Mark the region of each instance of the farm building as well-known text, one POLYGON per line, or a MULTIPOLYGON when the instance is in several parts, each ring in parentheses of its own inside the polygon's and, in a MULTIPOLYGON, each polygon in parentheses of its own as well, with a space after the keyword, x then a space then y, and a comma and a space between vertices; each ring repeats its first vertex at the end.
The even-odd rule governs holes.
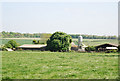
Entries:
MULTIPOLYGON (((20 46, 16 49, 29 50, 40 50, 44 51, 46 46, 48 45, 33 44, 25 44, 20 46)), ((71 46, 71 50, 78 51, 78 46, 76 45, 72 42, 71 46)), ((84 48, 87 46, 83 45, 84 48)))
POLYGON ((36 44, 25 44, 18 47, 19 50, 20 48, 24 50, 45 50, 46 45, 42 45, 38 44, 34 45, 36 44))
POLYGON ((105 44, 103 44, 96 46, 96 50, 99 51, 100 51, 113 50, 117 50, 118 48, 117 49, 118 45, 107 43, 105 44))
MULTIPOLYGON (((73 41, 71 44, 71 50, 78 51, 80 51, 78 49, 78 45, 75 45, 73 41)), ((82 47, 85 52, 85 48, 87 47, 89 47, 84 44, 82 44, 82 47)))
POLYGON ((14 51, 10 48, 6 48, 6 51, 14 51))
POLYGON ((73 43, 75 42, 72 42, 71 45, 71 50, 78 51, 78 46, 73 43))

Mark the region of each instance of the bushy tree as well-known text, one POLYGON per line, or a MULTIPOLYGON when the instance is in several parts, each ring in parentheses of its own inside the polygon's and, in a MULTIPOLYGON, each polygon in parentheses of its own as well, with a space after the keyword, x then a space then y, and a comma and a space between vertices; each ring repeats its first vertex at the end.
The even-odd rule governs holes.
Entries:
POLYGON ((57 32, 53 33, 51 37, 49 37, 51 38, 47 40, 47 50, 54 51, 65 51, 63 52, 68 51, 70 50, 70 45, 71 47, 70 43, 71 45, 72 40, 71 36, 66 34, 67 33, 60 32, 57 32))
POLYGON ((12 40, 10 40, 10 42, 9 40, 7 44, 5 44, 6 49, 7 48, 13 48, 11 49, 16 48, 17 48, 18 44, 19 45, 16 41, 12 40))
POLYGON ((11 44, 8 43, 4 45, 6 46, 4 47, 9 48, 13 48, 11 44))
POLYGON ((0 50, 5 51, 6 49, 5 45, 1 45, 0 48, 0 50))
POLYGON ((33 44, 46 44, 44 42, 42 43, 40 40, 36 41, 38 40, 33 40, 33 44))

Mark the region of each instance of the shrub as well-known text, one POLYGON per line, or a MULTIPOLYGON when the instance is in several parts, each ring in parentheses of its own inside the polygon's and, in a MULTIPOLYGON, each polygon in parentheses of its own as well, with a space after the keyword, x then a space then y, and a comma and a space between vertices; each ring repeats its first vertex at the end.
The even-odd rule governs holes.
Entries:
POLYGON ((70 45, 72 41, 72 40, 71 36, 66 34, 67 33, 60 32, 56 32, 54 33, 53 33, 51 37, 49 37, 51 38, 47 40, 47 50, 54 51, 63 51, 63 52, 71 50, 70 49, 70 45))
POLYGON ((40 40, 36 41, 38 40, 33 40, 33 44, 45 44, 45 42, 41 42, 40 40))
POLYGON ((75 50, 71 50, 68 52, 77 52, 75 50))
POLYGON ((0 50, 5 51, 6 51, 6 49, 5 45, 1 45, 0 48, 0 50))
POLYGON ((33 40, 33 44, 37 44, 37 41, 35 40, 33 40))
POLYGON ((89 52, 92 51, 96 51, 96 48, 93 46, 89 46, 84 49, 89 52))
POLYGON ((109 53, 117 53, 117 50, 107 50, 104 52, 109 53))
POLYGON ((38 40, 37 43, 40 44, 40 40, 38 40))

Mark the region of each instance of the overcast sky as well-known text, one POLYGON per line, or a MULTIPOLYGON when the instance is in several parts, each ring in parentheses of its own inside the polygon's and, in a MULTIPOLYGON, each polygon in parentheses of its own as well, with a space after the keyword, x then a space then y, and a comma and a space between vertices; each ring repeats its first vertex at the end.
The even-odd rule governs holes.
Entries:
POLYGON ((56 31, 62 31, 67 33, 71 33, 95 35, 117 35, 118 33, 118 6, 117 2, 113 2, 112 1, 110 2, 86 2, 88 1, 84 2, 49 2, 6 2, 2 3, 2 31, 10 31, 26 33, 53 33, 56 31))

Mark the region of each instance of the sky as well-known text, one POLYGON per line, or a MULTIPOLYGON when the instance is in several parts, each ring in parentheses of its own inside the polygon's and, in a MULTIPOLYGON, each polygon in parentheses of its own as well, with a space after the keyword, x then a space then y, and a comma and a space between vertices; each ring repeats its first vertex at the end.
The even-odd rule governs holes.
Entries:
MULTIPOLYGON (((57 31, 60 31, 65 32, 71 34, 80 34, 99 35, 118 35, 118 3, 111 0, 106 0, 106 2, 98 0, 98 2, 93 0, 92 2, 76 2, 78 1, 70 2, 69 1, 63 2, 56 2, 53 0, 50 2, 48 2, 45 0, 47 2, 8 2, 6 1, 6 2, 2 2, 2 31, 8 31, 26 33, 53 33, 57 31)), ((73 0, 69 0, 71 1, 73 0)))

